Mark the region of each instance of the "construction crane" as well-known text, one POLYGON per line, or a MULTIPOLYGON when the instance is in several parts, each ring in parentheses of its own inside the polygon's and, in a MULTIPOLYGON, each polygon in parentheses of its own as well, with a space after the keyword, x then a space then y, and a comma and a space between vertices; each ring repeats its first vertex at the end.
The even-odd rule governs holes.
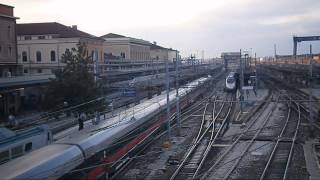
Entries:
POLYGON ((320 40, 320 36, 303 36, 297 37, 299 36, 293 36, 293 41, 294 45, 293 50, 293 55, 296 56, 297 52, 297 44, 298 42, 307 41, 315 41, 320 40))

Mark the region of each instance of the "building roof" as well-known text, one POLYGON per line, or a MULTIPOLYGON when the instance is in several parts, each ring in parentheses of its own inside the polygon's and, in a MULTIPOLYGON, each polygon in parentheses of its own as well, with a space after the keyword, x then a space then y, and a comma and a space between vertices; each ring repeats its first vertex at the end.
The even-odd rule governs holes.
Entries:
POLYGON ((151 43, 148 41, 142 39, 132 38, 134 37, 125 36, 113 33, 108 33, 108 34, 101 36, 99 37, 101 38, 103 38, 107 41, 106 42, 122 41, 124 40, 129 42, 129 43, 142 45, 147 46, 149 46, 151 43))
POLYGON ((168 50, 168 49, 161 46, 157 45, 153 43, 154 44, 150 44, 150 48, 151 50, 158 49, 168 50))
POLYGON ((18 17, 14 17, 14 16, 13 8, 15 7, 9 5, 1 4, 0 2, 0 17, 12 19, 19 19, 18 17))
POLYGON ((48 22, 46 23, 33 23, 17 24, 16 28, 17 30, 17 35, 39 35, 54 34, 59 35, 59 38, 72 38, 76 37, 85 38, 91 38, 99 40, 103 40, 103 39, 90 34, 84 32, 77 29, 76 26, 74 27, 65 26, 65 25, 55 22, 48 22))
POLYGON ((15 8, 13 6, 0 3, 0 6, 5 6, 11 8, 15 8))
POLYGON ((225 52, 221 53, 221 56, 240 56, 241 55, 240 52, 225 52))
POLYGON ((126 36, 121 35, 113 33, 109 33, 107 34, 99 37, 104 38, 125 38, 126 36))

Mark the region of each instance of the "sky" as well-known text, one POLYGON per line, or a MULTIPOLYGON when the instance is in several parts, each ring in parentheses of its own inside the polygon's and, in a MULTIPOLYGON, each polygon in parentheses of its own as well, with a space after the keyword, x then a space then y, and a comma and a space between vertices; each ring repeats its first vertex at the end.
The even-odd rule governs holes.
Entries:
MULTIPOLYGON (((77 25, 80 30, 99 36, 109 33, 114 33, 146 40, 151 42, 155 41, 160 45, 170 48, 178 49, 184 57, 193 54, 201 58, 203 53, 205 58, 220 56, 221 52, 237 51, 241 49, 256 53, 258 57, 274 55, 274 43, 277 48, 277 54, 292 54, 293 36, 320 35, 320 0, 314 0, 89 0, 0 0, 0 3, 15 6, 15 16, 20 18, 16 23, 58 22, 69 26, 77 25)), ((320 53, 320 42, 303 42, 298 45, 298 54, 308 53, 310 44, 312 44, 314 53, 320 53)))

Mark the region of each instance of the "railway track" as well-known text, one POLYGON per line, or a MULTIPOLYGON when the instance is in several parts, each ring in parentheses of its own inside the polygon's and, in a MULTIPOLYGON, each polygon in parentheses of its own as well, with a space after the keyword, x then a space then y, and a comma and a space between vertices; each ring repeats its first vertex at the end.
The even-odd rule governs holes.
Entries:
POLYGON ((300 106, 297 102, 293 102, 288 105, 289 107, 287 119, 275 144, 267 162, 263 171, 260 177, 260 180, 267 179, 287 179, 290 165, 297 136, 301 120, 301 115, 300 106), (289 106, 297 106, 297 110, 292 108, 289 106))
POLYGON ((249 149, 254 143, 256 139, 259 135, 266 125, 272 113, 276 107, 277 103, 272 102, 263 107, 263 108, 252 121, 249 122, 246 127, 229 147, 224 152, 215 162, 209 169, 209 170, 202 175, 200 179, 228 179, 232 173, 236 168, 242 158, 248 153, 249 149), (245 137, 252 137, 247 141, 242 141, 241 139, 245 137))
MULTIPOLYGON (((215 98, 215 94, 222 89, 216 88, 211 91, 207 91, 209 92, 201 99, 196 101, 190 106, 185 109, 181 114, 181 123, 183 123, 196 120, 201 116, 198 115, 201 111, 202 113, 201 117, 203 117, 203 113, 202 111, 206 109, 210 103, 212 103, 215 98)), ((129 166, 134 161, 135 157, 134 157, 128 161, 122 168, 113 175, 110 179, 116 179, 121 178, 119 179, 123 178, 121 177, 129 166)), ((141 151, 137 152, 135 156, 138 157, 138 155, 142 153, 151 143, 152 142, 154 142, 159 139, 167 133, 166 129, 159 134, 155 136, 151 139, 149 144, 144 147, 141 151)), ((173 128, 177 126, 176 119, 176 115, 174 112, 170 118, 171 123, 171 127, 173 128)), ((204 121, 201 125, 201 126, 205 126, 204 121)))
POLYGON ((206 107, 203 112, 201 126, 198 132, 198 134, 189 150, 186 154, 181 163, 173 174, 170 179, 194 179, 197 175, 202 167, 205 160, 217 138, 219 136, 223 133, 223 128, 227 125, 227 121, 231 111, 232 107, 232 103, 226 103, 233 100, 233 94, 227 94, 225 98, 226 102, 223 102, 219 104, 216 103, 217 97, 212 104, 213 105, 212 110, 209 108, 210 104, 206 104, 206 107), (216 125, 218 119, 222 119, 221 123, 217 131, 215 131, 216 125), (209 119, 205 118, 208 116, 208 110, 211 117, 209 119))
POLYGON ((308 111, 303 104, 303 98, 294 92, 283 94, 282 91, 276 90, 275 92, 279 93, 279 97, 277 102, 268 102, 253 120, 248 123, 246 127, 226 150, 221 154, 210 168, 204 173, 199 175, 197 178, 204 179, 261 179, 287 179, 291 178, 294 170, 292 162, 293 162, 296 147, 300 124, 302 120, 307 118, 309 112, 308 111), (270 117, 277 118, 275 112, 276 109, 280 102, 286 102, 287 115, 284 122, 281 126, 269 126, 274 128, 273 131, 273 135, 268 138, 264 138, 266 133, 265 129, 271 124, 270 117))

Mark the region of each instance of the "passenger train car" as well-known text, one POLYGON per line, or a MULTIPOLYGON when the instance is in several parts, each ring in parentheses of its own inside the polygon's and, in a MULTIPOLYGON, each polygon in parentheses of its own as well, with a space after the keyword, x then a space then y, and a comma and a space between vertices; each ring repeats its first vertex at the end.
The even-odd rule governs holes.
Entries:
MULTIPOLYGON (((0 166, 1 179, 57 179, 87 161, 95 155, 102 152, 107 148, 111 146, 124 136, 147 123, 149 123, 151 119, 160 113, 165 111, 166 107, 166 94, 164 93, 161 95, 155 97, 135 106, 133 112, 122 113, 96 126, 85 128, 84 130, 73 133, 49 145, 34 151, 24 156, 20 157, 0 166), (111 125, 110 122, 116 122, 111 125)), ((186 104, 191 99, 195 96, 188 94, 195 92, 194 90, 203 85, 209 78, 201 78, 188 84, 183 88, 179 89, 179 92, 182 104, 186 104)), ((171 91, 169 97, 171 105, 176 101, 175 91, 171 91)), ((116 154, 115 158, 122 156, 125 152, 119 151, 119 154, 116 154)), ((204 88, 198 88, 203 91, 204 91, 204 88)))
POLYGON ((31 152, 32 151, 38 149, 51 143, 52 141, 52 134, 47 125, 42 125, 36 127, 25 130, 23 130, 15 132, 10 130, 6 128, 0 128, 0 164, 6 163, 6 162, 31 152))
POLYGON ((230 72, 226 79, 225 84, 225 91, 234 92, 236 91, 239 83, 238 84, 239 80, 239 76, 238 73, 234 72, 230 72))

